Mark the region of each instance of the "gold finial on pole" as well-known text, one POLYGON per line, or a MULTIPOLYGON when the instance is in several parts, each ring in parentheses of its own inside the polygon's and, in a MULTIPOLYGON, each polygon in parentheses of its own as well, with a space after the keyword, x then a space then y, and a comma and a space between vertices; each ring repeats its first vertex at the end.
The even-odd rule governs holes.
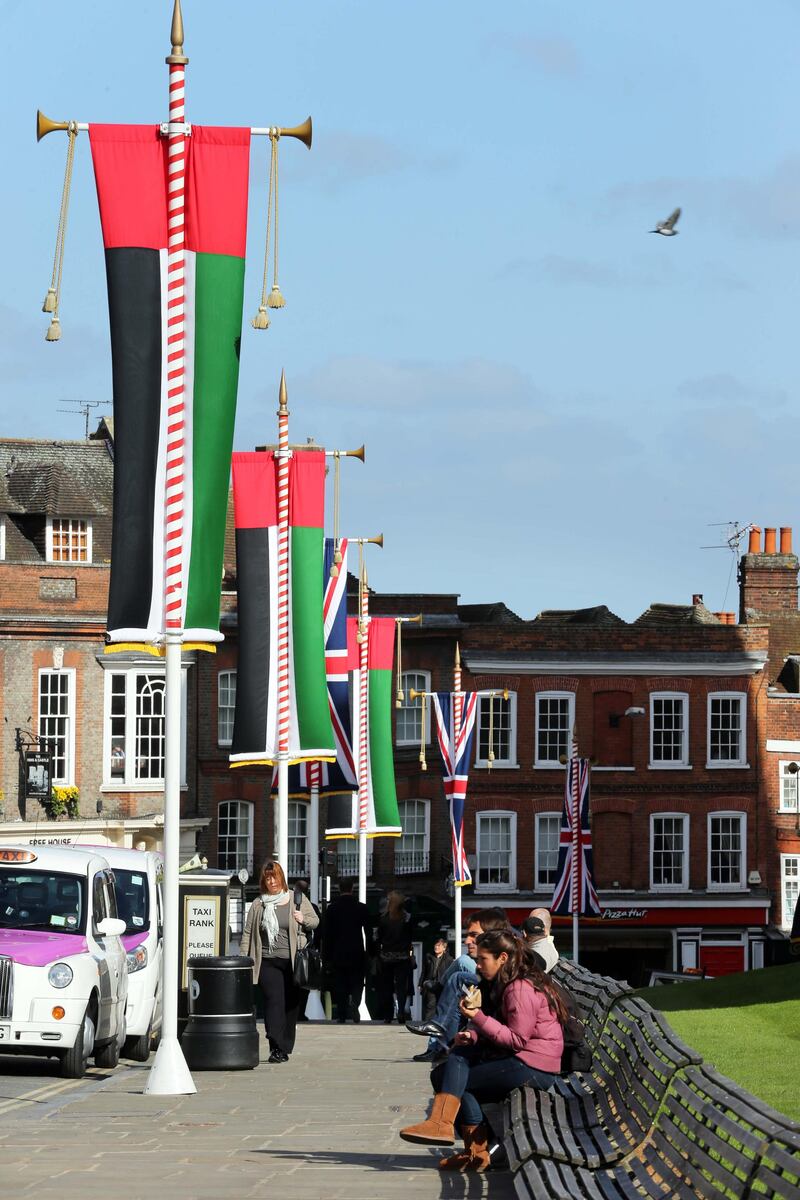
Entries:
POLYGON ((461 667, 460 647, 457 641, 455 649, 455 669, 460 671, 461 667))
POLYGON ((172 52, 165 60, 167 64, 186 64, 190 60, 183 54, 184 32, 180 0, 175 0, 172 19, 171 32, 172 52))
POLYGON ((282 371, 279 390, 279 407, 278 414, 282 416, 285 412, 288 416, 288 408, 287 406, 288 400, 285 373, 284 369, 282 371))

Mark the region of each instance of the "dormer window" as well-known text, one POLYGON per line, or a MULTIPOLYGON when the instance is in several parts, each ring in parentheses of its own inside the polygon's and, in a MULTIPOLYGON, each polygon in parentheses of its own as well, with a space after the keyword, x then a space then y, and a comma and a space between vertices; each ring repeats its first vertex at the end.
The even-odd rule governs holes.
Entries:
POLYGON ((56 563, 90 563, 92 559, 92 526, 90 520, 81 518, 61 518, 53 517, 47 519, 46 542, 46 561, 56 563))

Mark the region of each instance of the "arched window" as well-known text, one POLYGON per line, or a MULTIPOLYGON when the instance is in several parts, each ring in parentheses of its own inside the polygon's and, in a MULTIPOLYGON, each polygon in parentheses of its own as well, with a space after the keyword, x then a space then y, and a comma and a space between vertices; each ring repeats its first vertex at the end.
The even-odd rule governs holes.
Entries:
POLYGON ((217 862, 220 869, 236 872, 245 867, 252 875, 253 869, 253 804, 245 801, 234 800, 221 803, 218 808, 217 824, 218 842, 217 862))
POLYGON ((396 875, 428 872, 429 866, 429 821, 430 805, 429 801, 420 799, 411 799, 398 802, 402 836, 395 840, 394 866, 396 875))

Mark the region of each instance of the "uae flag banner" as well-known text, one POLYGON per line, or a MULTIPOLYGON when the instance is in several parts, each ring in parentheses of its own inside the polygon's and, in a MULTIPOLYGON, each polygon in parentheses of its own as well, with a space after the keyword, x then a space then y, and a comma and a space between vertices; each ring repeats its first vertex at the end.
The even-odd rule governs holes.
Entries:
POLYGON ((149 643, 160 640, 164 630, 165 488, 170 371, 183 367, 185 387, 182 590, 181 624, 184 642, 206 644, 220 641, 219 610, 230 464, 238 380, 244 278, 250 138, 249 129, 192 126, 186 150, 185 233, 184 312, 175 300, 176 278, 167 268, 169 209, 168 141, 155 126, 91 125, 89 130, 104 240, 110 317, 114 408, 114 502, 108 626, 110 643, 149 643), (186 353, 179 364, 168 353, 168 340, 183 324, 186 353))
MULTIPOLYGON (((394 618, 373 618, 367 623, 368 652, 367 695, 368 731, 364 752, 367 756, 367 796, 362 796, 360 792, 329 796, 326 838, 357 837, 360 829, 360 809, 365 809, 364 829, 369 837, 400 836, 402 832, 397 801, 394 771, 392 729, 393 687, 392 675, 396 627, 394 618)), ((353 721, 353 756, 358 779, 361 748, 360 726, 357 718, 361 685, 357 637, 358 618, 348 618, 348 654, 352 671, 353 721)))
MULTIPOLYGON (((320 797, 357 789, 353 757, 350 708, 349 661, 346 608, 348 541, 342 538, 338 543, 341 559, 336 576, 331 575, 337 544, 334 538, 326 538, 322 569, 322 593, 327 687, 336 754, 336 762, 322 762, 319 766, 318 788, 320 797)), ((290 797, 308 797, 311 789, 311 766, 307 761, 290 767, 288 793, 290 797)), ((273 777, 272 791, 278 788, 277 767, 273 777)))
MULTIPOLYGON (((272 452, 251 452, 232 455, 232 466, 236 538, 239 642, 236 706, 230 763, 233 767, 251 764, 275 764, 278 759, 278 467, 272 452)), ((325 451, 294 452, 289 464, 289 593, 290 639, 288 692, 290 700, 289 762, 336 759, 327 688, 320 565, 323 557, 325 451)))

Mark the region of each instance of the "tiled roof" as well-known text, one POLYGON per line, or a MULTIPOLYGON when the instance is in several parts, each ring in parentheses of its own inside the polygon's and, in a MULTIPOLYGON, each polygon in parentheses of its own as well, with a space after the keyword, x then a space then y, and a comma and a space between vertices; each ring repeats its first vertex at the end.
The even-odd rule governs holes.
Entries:
POLYGON ((654 603, 632 623, 636 625, 717 625, 721 624, 717 616, 709 610, 703 604, 685 605, 654 603))
POLYGON ((71 441, 55 442, 43 440, 0 439, 0 512, 9 515, 6 525, 6 559, 13 561, 30 561, 42 558, 41 528, 46 517, 92 518, 93 561, 100 562, 110 559, 111 521, 113 498, 113 461, 109 443, 105 441, 71 441))
POLYGON ((459 604, 457 610, 458 616, 463 623, 476 624, 512 624, 523 623, 522 619, 502 602, 481 604, 459 604))
POLYGON ((604 605, 586 608, 569 610, 544 610, 535 617, 533 621, 561 624, 571 624, 601 626, 617 626, 626 625, 625 621, 614 613, 604 605))

